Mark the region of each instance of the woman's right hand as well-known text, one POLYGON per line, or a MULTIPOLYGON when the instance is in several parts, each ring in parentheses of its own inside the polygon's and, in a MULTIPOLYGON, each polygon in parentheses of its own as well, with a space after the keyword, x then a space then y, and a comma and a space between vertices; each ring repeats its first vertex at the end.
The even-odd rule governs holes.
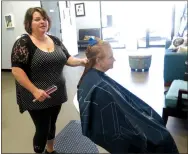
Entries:
POLYGON ((33 93, 34 98, 35 96, 35 101, 43 102, 46 98, 51 98, 44 90, 40 89, 36 89, 33 93))

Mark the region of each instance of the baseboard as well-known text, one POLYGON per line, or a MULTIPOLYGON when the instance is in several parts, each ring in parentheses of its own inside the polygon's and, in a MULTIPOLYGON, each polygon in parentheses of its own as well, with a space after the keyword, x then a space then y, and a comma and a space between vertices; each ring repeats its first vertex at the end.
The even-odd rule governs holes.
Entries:
POLYGON ((13 70, 9 69, 1 69, 1 72, 11 72, 13 70))

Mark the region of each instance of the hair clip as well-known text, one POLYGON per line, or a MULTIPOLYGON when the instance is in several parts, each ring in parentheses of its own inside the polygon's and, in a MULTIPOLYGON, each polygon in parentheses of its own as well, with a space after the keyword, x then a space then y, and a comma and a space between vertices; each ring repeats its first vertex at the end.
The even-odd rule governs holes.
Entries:
POLYGON ((101 40, 99 40, 99 43, 101 44, 105 43, 101 40))
POLYGON ((89 45, 92 46, 93 46, 98 43, 98 41, 92 38, 91 37, 88 41, 89 45))

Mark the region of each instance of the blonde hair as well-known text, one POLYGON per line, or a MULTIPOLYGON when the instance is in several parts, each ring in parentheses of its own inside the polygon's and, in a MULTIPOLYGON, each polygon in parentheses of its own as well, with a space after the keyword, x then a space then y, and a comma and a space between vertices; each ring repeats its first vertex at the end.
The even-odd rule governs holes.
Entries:
POLYGON ((110 44, 107 42, 103 41, 98 38, 96 38, 97 42, 96 44, 92 46, 90 45, 88 45, 87 50, 86 48, 85 54, 87 58, 89 61, 86 65, 83 73, 78 84, 78 86, 79 86, 83 78, 88 71, 95 66, 96 62, 96 59, 99 58, 101 59, 104 58, 105 54, 104 56, 104 51, 105 51, 104 47, 110 47, 110 44))

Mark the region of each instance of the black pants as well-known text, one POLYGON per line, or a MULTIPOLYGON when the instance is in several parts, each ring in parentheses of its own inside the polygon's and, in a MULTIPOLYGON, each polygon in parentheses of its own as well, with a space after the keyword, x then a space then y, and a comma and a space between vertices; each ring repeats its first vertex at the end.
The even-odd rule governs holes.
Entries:
POLYGON ((35 152, 37 153, 41 153, 44 151, 46 144, 47 140, 51 140, 55 138, 56 125, 56 121, 61 108, 61 104, 60 106, 57 106, 45 109, 39 110, 30 110, 28 111, 35 125, 36 131, 33 140, 33 147, 35 152))

